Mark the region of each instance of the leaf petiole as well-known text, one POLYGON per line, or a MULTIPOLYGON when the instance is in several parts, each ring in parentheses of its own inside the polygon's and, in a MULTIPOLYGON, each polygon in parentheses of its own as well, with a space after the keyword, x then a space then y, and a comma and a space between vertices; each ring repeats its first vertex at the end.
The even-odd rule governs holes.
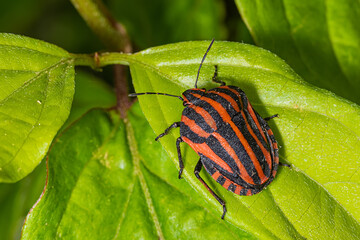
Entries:
POLYGON ((129 65, 129 62, 131 54, 122 53, 116 52, 111 52, 97 53, 97 52, 93 54, 71 54, 71 56, 74 60, 75 67, 76 66, 88 66, 94 69, 98 69, 105 66, 110 65, 116 64, 125 65, 129 65))

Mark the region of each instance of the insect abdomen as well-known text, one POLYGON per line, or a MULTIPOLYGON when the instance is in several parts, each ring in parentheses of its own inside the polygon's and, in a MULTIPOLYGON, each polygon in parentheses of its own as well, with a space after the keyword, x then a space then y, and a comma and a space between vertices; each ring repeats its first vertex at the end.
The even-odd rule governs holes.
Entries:
MULTIPOLYGON (((249 195, 259 192, 258 190, 269 184, 274 175, 274 167, 275 151, 277 153, 277 147, 275 140, 270 140, 267 123, 256 113, 248 101, 244 92, 239 88, 232 86, 225 86, 212 89, 200 95, 195 92, 190 94, 188 97, 190 103, 183 113, 182 122, 186 122, 181 129, 181 135, 184 141, 188 143, 202 158, 202 162, 210 174, 213 175, 210 170, 219 172, 224 178, 245 189, 253 189, 253 191, 241 191, 242 195, 249 195)), ((224 184, 236 193, 240 195, 239 190, 235 191, 238 187, 231 186, 227 186, 229 183, 221 179, 219 182, 224 184)))

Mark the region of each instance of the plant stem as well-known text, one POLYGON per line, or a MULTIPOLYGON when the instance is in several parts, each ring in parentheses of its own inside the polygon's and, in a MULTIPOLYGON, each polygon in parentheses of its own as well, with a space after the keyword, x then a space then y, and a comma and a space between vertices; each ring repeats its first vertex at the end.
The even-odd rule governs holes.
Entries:
POLYGON ((72 58, 74 59, 76 67, 77 66, 88 66, 96 70, 105 66, 117 64, 125 65, 129 65, 131 55, 129 54, 114 52, 108 53, 110 52, 104 52, 106 53, 85 54, 71 54, 72 58))
MULTIPOLYGON (((99 37, 110 50, 128 53, 132 52, 132 47, 129 38, 123 25, 116 21, 112 16, 101 0, 71 0, 72 3, 89 26, 99 37)), ((118 65, 114 65, 114 78, 117 101, 117 109, 123 119, 126 115, 126 111, 132 105, 127 95, 127 85, 126 70, 124 66, 118 65)), ((75 64, 81 65, 84 64, 96 68, 111 64, 127 64, 128 62, 120 60, 115 56, 115 62, 110 62, 115 53, 111 53, 108 57, 105 53, 101 55, 97 54, 94 55, 92 60, 86 57, 75 59, 75 64)), ((118 53, 121 60, 121 53, 118 53)))
POLYGON ((127 52, 131 52, 131 46, 125 28, 112 17, 109 12, 106 8, 101 1, 95 0, 71 0, 73 5, 85 21, 94 32, 101 40, 110 50, 127 52))

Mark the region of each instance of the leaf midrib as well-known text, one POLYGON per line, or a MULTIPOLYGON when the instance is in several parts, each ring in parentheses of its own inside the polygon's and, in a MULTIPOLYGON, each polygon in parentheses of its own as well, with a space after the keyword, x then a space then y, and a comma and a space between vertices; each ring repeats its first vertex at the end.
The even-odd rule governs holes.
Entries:
POLYGON ((134 171, 136 175, 139 179, 140 184, 144 193, 150 216, 152 217, 159 240, 160 239, 165 239, 164 235, 161 228, 161 224, 160 223, 154 206, 152 200, 145 178, 141 171, 140 166, 141 155, 140 154, 137 148, 137 142, 136 140, 134 131, 130 122, 128 119, 124 119, 124 120, 129 147, 134 165, 134 171))
MULTIPOLYGON (((44 74, 48 74, 51 70, 60 66, 61 65, 66 63, 67 61, 69 64, 73 61, 72 60, 71 58, 65 58, 60 61, 57 62, 57 63, 50 66, 40 71, 32 71, 36 73, 36 75, 24 82, 21 86, 17 88, 13 91, 7 96, 1 100, 0 101, 0 105, 4 104, 2 103, 4 102, 14 94, 26 87, 34 81, 35 81, 44 74)), ((0 70, 2 70, 1 68, 0 70)), ((17 69, 16 71, 18 71, 17 69)))
MULTIPOLYGON (((41 108, 40 112, 36 121, 32 126, 32 127, 25 138, 24 139, 21 145, 11 159, 5 164, 0 167, 4 168, 12 163, 16 158, 19 153, 26 142, 30 135, 38 124, 41 117, 42 117, 42 113, 46 103, 48 91, 49 81, 50 80, 46 81, 45 98, 43 102, 43 104, 41 104, 41 108)), ((45 74, 49 74, 51 70, 63 64, 65 64, 68 59, 64 59, 64 60, 57 63, 41 71, 35 76, 27 81, 20 87, 7 96, 7 97, 0 101, 0 106, 9 98, 14 94, 21 90, 32 83, 34 81, 35 81, 45 74)))
POLYGON ((64 54, 65 55, 57 55, 47 52, 39 51, 39 50, 28 47, 15 45, 7 44, 2 43, 1 45, 0 43, 0 47, 11 47, 19 49, 22 49, 27 51, 36 52, 46 55, 55 57, 60 58, 68 57, 64 54))
MULTIPOLYGON (((129 63, 136 63, 150 70, 157 70, 158 75, 170 80, 172 82, 176 84, 176 79, 160 70, 158 67, 160 63, 144 61, 137 59, 137 55, 132 55, 129 59, 129 63)), ((225 66, 237 68, 253 68, 264 71, 264 72, 268 72, 272 74, 276 74, 281 76, 295 83, 303 85, 307 83, 299 78, 301 77, 293 78, 292 78, 282 73, 274 71, 268 68, 258 67, 254 65, 249 66, 243 65, 239 65, 229 64, 222 62, 222 66, 225 66)), ((184 64, 175 63, 177 64, 169 64, 166 66, 171 66, 190 65, 194 65, 197 63, 190 61, 186 62, 186 61, 182 63, 184 64)), ((208 65, 210 65, 205 62, 202 66, 208 65)), ((183 88, 184 86, 177 84, 179 86, 183 88)), ((195 77, 196 72, 195 70, 194 75, 195 77)))

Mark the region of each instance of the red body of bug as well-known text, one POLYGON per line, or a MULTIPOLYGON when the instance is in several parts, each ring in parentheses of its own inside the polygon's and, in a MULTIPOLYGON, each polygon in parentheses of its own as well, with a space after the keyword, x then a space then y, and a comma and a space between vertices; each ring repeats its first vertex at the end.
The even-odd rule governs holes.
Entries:
POLYGON ((179 177, 180 178, 184 167, 181 155, 180 142, 185 142, 201 156, 194 170, 195 175, 223 207, 223 219, 226 212, 225 202, 219 197, 214 192, 199 175, 200 171, 203 165, 208 173, 220 184, 228 190, 240 195, 252 195, 258 193, 272 181, 276 174, 279 163, 277 143, 271 130, 266 121, 278 115, 264 119, 254 110, 245 94, 240 88, 233 86, 227 86, 217 79, 217 67, 216 65, 213 80, 222 86, 209 90, 197 88, 197 82, 202 64, 214 41, 214 39, 209 46, 200 64, 194 88, 185 91, 181 97, 164 93, 153 93, 153 92, 130 94, 132 96, 147 94, 155 94, 176 97, 182 100, 185 107, 180 122, 175 122, 156 138, 156 140, 164 136, 173 128, 180 127, 180 136, 176 142, 180 166, 179 177))

